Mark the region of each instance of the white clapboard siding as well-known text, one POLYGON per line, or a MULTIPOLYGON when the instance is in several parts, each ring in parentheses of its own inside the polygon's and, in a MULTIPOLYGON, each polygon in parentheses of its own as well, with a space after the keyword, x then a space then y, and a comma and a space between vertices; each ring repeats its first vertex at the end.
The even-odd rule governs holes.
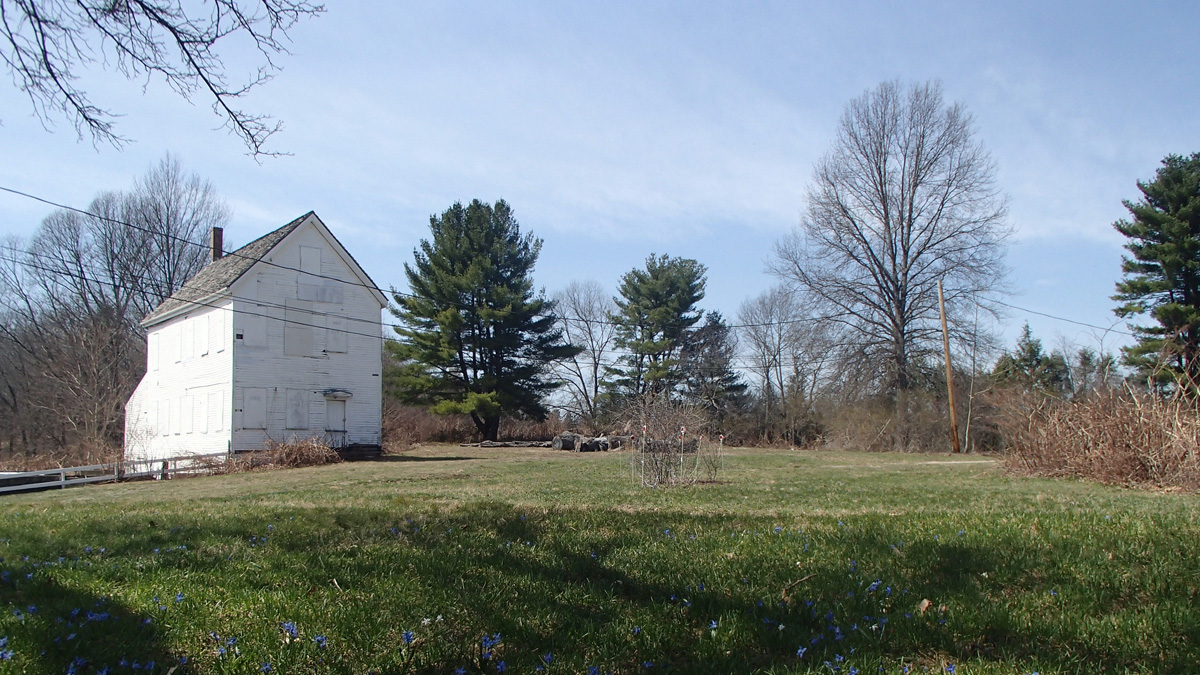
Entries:
POLYGON ((212 274, 191 287, 212 295, 185 301, 178 293, 147 318, 147 373, 127 404, 126 459, 140 460, 259 449, 269 442, 316 437, 338 442, 372 444, 381 443, 381 310, 387 302, 380 292, 364 286, 370 281, 312 212, 242 248, 253 250, 253 257, 231 257, 214 262, 206 271, 212 274), (327 423, 326 410, 333 409, 340 418, 344 407, 345 422, 327 423))
POLYGON ((257 449, 270 440, 282 442, 311 437, 326 438, 326 391, 339 390, 352 394, 346 402, 346 443, 380 444, 381 440, 381 304, 376 295, 357 284, 362 282, 316 222, 306 222, 275 246, 264 260, 231 286, 234 298, 233 451, 238 452, 257 449), (246 415, 247 393, 261 391, 265 402, 265 429, 250 428, 246 415))
POLYGON ((153 326, 148 331, 147 371, 126 406, 126 460, 154 460, 190 454, 205 454, 229 451, 232 436, 226 406, 231 404, 230 391, 232 384, 233 360, 231 336, 225 335, 232 324, 227 320, 233 304, 226 300, 205 302, 212 307, 197 306, 195 310, 153 326))

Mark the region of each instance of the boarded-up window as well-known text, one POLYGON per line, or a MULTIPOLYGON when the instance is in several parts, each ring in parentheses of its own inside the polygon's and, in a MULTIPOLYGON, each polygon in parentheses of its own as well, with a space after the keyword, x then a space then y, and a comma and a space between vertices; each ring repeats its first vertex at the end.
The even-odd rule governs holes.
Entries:
POLYGON ((157 371, 159 368, 160 335, 158 332, 150 334, 148 342, 148 353, 149 367, 151 371, 157 371))
POLYGON ((240 326, 239 331, 242 335, 244 345, 250 347, 261 347, 266 346, 265 313, 265 308, 254 305, 250 305, 244 313, 239 314, 238 319, 240 326))
POLYGON ((265 429, 267 413, 266 398, 266 390, 262 388, 246 388, 243 392, 243 429, 265 429))
POLYGON ((300 272, 297 276, 297 299, 309 301, 319 300, 320 287, 322 283, 318 276, 321 272, 321 249, 317 247, 300 246, 300 272))
POLYGON ((183 397, 181 409, 181 420, 183 427, 183 433, 192 433, 194 430, 194 397, 189 395, 183 397))
MULTIPOLYGON (((311 275, 319 275, 321 272, 321 248, 317 247, 300 246, 300 268, 303 273, 311 275)), ((313 283, 310 279, 305 283, 313 283)))
POLYGON ((194 336, 195 322, 184 318, 182 325, 182 360, 192 359, 195 355, 194 348, 194 336))
POLYGON ((202 356, 209 354, 209 315, 205 314, 196 319, 196 354, 202 356))
POLYGON ((194 430, 198 433, 208 433, 208 409, 207 411, 208 398, 203 395, 197 395, 194 400, 194 409, 193 413, 194 421, 194 430))
POLYGON ((178 324, 168 328, 169 332, 164 336, 170 347, 171 362, 179 363, 182 359, 182 327, 178 324))
POLYGON ((286 407, 287 429, 308 429, 308 390, 287 389, 286 407))
POLYGON ((224 351, 226 344, 226 318, 227 310, 220 309, 212 314, 212 326, 213 330, 212 345, 214 351, 219 352, 224 351))
POLYGON ((284 354, 291 356, 313 356, 313 316, 311 303, 303 301, 287 300, 285 309, 284 340, 284 354))
POLYGON ((326 317, 327 323, 325 351, 329 353, 345 353, 347 350, 347 342, 346 321, 345 317, 338 315, 331 314, 326 317))
POLYGON ((214 392, 207 395, 207 411, 208 425, 214 431, 223 431, 222 418, 222 406, 221 402, 222 396, 222 392, 214 392))
POLYGON ((165 436, 170 433, 170 425, 168 421, 170 418, 170 407, 166 401, 155 401, 155 404, 158 408, 158 436, 165 436))

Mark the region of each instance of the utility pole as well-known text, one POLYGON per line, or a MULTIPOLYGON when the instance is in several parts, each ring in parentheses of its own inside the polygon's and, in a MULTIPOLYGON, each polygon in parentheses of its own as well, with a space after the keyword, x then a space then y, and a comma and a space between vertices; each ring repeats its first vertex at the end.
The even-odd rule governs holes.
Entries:
POLYGON ((949 343, 942 282, 938 280, 938 289, 939 307, 942 329, 949 404, 949 412, 953 453, 961 453, 957 427, 949 343))

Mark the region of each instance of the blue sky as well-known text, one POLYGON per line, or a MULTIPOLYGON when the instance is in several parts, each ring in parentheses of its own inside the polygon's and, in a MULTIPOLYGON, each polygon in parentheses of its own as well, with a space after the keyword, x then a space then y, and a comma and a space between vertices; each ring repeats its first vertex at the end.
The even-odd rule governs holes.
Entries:
MULTIPOLYGON (((429 216, 460 200, 505 198, 524 227, 546 241, 534 280, 551 292, 576 279, 594 279, 614 290, 619 276, 655 252, 695 258, 709 267, 707 307, 734 318, 739 303, 776 283, 763 269, 775 242, 798 224, 814 162, 828 150, 845 103, 885 80, 941 81, 947 100, 962 102, 975 116, 978 137, 991 152, 1010 206, 1011 305, 1108 327, 1123 242, 1110 225, 1125 213, 1120 200, 1138 197, 1135 181, 1150 179, 1164 155, 1200 151, 1200 107, 1195 40, 1200 31, 1200 5, 1193 3, 713 3, 342 3, 292 31, 293 55, 281 58, 282 73, 247 100, 248 107, 278 116, 286 125, 271 146, 292 156, 253 162, 201 99, 189 104, 158 82, 130 82, 97 68, 83 75, 94 102, 123 112, 117 129, 137 142, 121 150, 78 141, 71 125, 58 119, 48 133, 13 87, 0 85, 0 185, 84 207, 99 190, 124 189, 168 151, 213 183, 235 211, 226 238, 240 244, 314 209, 381 285, 404 285, 402 266, 427 230, 429 216)), ((1128 339, 1013 310, 1000 327, 1010 344, 1025 320, 1048 345, 1064 339, 1113 349, 1128 339)), ((30 235, 48 211, 44 205, 0 194, 0 234, 30 235)), ((232 44, 226 55, 232 74, 250 70, 249 55, 232 44)))

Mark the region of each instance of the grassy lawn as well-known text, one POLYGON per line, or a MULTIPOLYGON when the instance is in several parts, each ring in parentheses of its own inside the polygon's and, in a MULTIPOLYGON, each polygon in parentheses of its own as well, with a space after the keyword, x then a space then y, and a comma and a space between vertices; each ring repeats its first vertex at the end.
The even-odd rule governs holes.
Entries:
POLYGON ((0 660, 0 673, 261 673, 455 673, 649 673, 666 672, 879 673, 1192 673, 1200 662, 1200 501, 1195 495, 1134 492, 1080 483, 1008 478, 979 458, 744 450, 729 454, 721 484, 648 490, 635 485, 626 453, 576 454, 537 450, 429 447, 386 461, 254 474, 105 486, 0 498, 0 660))

